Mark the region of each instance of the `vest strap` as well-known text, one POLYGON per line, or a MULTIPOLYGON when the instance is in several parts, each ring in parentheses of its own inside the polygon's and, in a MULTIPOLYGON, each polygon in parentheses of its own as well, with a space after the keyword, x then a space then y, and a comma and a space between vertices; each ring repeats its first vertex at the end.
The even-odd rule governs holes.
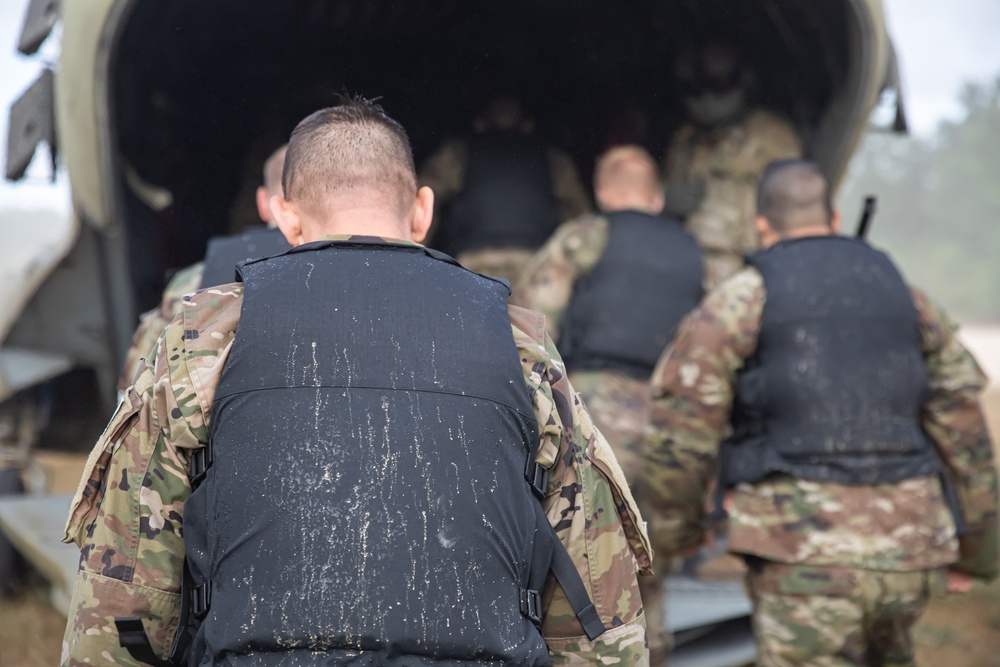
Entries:
POLYGON ((142 663, 151 665, 155 667, 172 667, 176 664, 168 660, 163 660, 158 657, 151 645, 141 619, 137 617, 121 617, 113 619, 119 634, 119 643, 133 658, 142 663))
MULTIPOLYGON (((535 541, 529 578, 529 592, 543 590, 547 574, 551 571, 564 592, 587 637, 592 641, 605 632, 606 628, 598 615, 580 575, 567 550, 559 539, 544 512, 540 503, 535 503, 536 525, 535 541)), ((522 603, 522 613, 534 620, 525 610, 522 603)))
POLYGON ((953 481, 942 465, 939 473, 939 477, 942 488, 943 495, 951 513, 956 527, 956 534, 960 536, 968 534, 968 526, 953 481))
POLYGON ((177 631, 171 648, 170 659, 175 663, 179 665, 187 663, 191 647, 196 633, 201 623, 201 619, 193 614, 193 608, 194 592, 196 587, 186 558, 183 565, 183 573, 181 591, 180 617, 177 631))

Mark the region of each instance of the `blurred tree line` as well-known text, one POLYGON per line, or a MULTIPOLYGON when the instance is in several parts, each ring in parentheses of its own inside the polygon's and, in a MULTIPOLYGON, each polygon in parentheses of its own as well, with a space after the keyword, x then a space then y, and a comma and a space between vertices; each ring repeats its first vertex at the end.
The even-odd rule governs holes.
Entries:
POLYGON ((959 321, 971 323, 1000 323, 1000 76, 990 85, 967 85, 960 96, 967 117, 961 122, 942 122, 933 136, 926 139, 870 134, 855 157, 838 197, 845 220, 845 233, 853 234, 865 194, 876 194, 880 203, 869 237, 873 245, 888 252, 900 266, 911 283, 927 291, 959 321))

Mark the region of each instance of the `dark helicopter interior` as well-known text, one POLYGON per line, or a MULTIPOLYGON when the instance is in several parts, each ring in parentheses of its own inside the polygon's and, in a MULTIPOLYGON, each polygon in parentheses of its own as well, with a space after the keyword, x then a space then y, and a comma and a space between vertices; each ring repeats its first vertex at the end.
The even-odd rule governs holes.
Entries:
POLYGON ((263 161, 304 115, 333 103, 341 91, 381 97, 385 110, 408 128, 418 165, 446 139, 466 132, 477 110, 499 92, 518 96, 546 139, 569 150, 587 180, 596 154, 613 142, 636 141, 661 157, 683 117, 671 66, 676 53, 688 41, 717 37, 733 40, 756 76, 755 102, 778 110, 797 122, 807 143, 824 110, 848 77, 849 0, 769 0, 753 3, 724 0, 639 0, 626 4, 592 0, 518 0, 496 3, 449 0, 417 3, 394 0, 309 0, 271 1, 135 0, 110 58, 111 122, 117 147, 116 182, 133 257, 148 258, 131 266, 138 308, 147 309, 157 301, 166 271, 200 260, 208 237, 233 231, 256 220, 253 197, 263 161), (170 204, 156 212, 124 184, 127 166, 143 181, 171 192, 170 204))

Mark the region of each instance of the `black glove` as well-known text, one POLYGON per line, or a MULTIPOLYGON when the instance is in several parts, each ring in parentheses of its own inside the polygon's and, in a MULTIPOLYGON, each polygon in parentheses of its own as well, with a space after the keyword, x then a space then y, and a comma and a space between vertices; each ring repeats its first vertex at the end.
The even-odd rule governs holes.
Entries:
POLYGON ((704 179, 691 182, 668 182, 664 188, 664 204, 663 213, 672 216, 682 219, 686 218, 698 208, 704 197, 706 189, 704 179))

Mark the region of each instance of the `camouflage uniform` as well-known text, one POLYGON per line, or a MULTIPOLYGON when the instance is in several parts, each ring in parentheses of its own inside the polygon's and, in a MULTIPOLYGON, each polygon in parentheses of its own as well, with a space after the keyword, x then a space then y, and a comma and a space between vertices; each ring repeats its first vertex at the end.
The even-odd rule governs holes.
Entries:
MULTIPOLYGON (((575 282, 594 268, 602 257, 608 242, 609 226, 607 218, 597 215, 587 215, 560 226, 549 241, 526 267, 520 281, 514 286, 511 302, 542 313, 546 319, 546 328, 553 339, 558 340, 563 316, 570 302, 575 282)), ((570 381, 583 398, 594 422, 610 443, 629 484, 633 484, 638 476, 643 457, 644 440, 650 405, 650 388, 648 380, 641 380, 610 370, 585 370, 570 373, 570 381)), ((647 619, 651 664, 661 664, 670 650, 672 639, 666 628, 662 576, 640 577, 640 586, 647 619)), ((670 563, 665 561, 656 565, 656 571, 664 575, 670 570, 670 563)))
MULTIPOLYGON (((184 296, 182 314, 163 332, 155 348, 92 453, 71 509, 64 540, 81 547, 81 567, 76 579, 63 648, 62 665, 137 664, 119 645, 112 618, 131 615, 142 618, 154 649, 164 656, 177 627, 183 545, 184 500, 192 493, 187 471, 190 454, 207 443, 213 396, 235 336, 242 302, 242 285, 230 284, 184 296)), ((561 589, 550 579, 543 596, 543 633, 554 664, 589 665, 595 664, 648 665, 644 619, 635 574, 649 571, 651 554, 638 510, 607 443, 593 425, 582 402, 567 381, 559 354, 545 333, 543 316, 513 306, 510 310, 513 333, 540 429, 539 462, 550 469, 549 488, 543 507, 573 559, 608 631, 592 643, 587 639, 561 589)))
POLYGON ((141 316, 139 325, 134 333, 131 345, 126 354, 118 384, 119 391, 124 392, 133 382, 140 368, 140 363, 147 357, 163 330, 182 309, 182 296, 200 289, 204 269, 204 262, 199 262, 176 273, 165 288, 160 305, 141 316))
MULTIPOLYGON (((437 212, 441 211, 443 205, 462 191, 467 162, 467 144, 465 140, 458 139, 447 142, 423 164, 419 176, 419 185, 429 187, 435 192, 435 207, 437 212)), ((547 152, 552 184, 552 194, 557 204, 561 220, 569 220, 590 211, 590 202, 571 157, 561 150, 549 148, 547 152)), ((534 254, 533 250, 513 247, 509 248, 484 248, 462 252, 456 259, 464 266, 473 271, 506 279, 512 284, 517 281, 524 266, 534 254)), ((428 236, 428 245, 433 246, 433 230, 439 220, 436 216, 428 236)))
MULTIPOLYGON (((958 342, 951 320, 919 291, 911 290, 919 316, 925 362, 932 390, 924 406, 923 427, 932 437, 956 487, 969 530, 959 538, 937 476, 906 480, 900 483, 860 487, 799 480, 776 474, 757 484, 740 483, 728 493, 729 551, 750 557, 749 589, 755 604, 755 627, 762 665, 913 664, 908 632, 933 592, 940 589, 946 567, 988 580, 997 574, 997 479, 991 445, 977 397, 986 380, 973 358, 958 342)), ((720 441, 728 435, 736 374, 755 350, 765 298, 763 279, 756 269, 747 268, 719 287, 687 318, 653 374, 653 402, 646 463, 640 480, 652 543, 664 556, 698 545, 703 535, 704 497, 713 480, 720 441)))
POLYGON ((754 225, 756 190, 759 179, 765 167, 774 160, 802 157, 801 143, 794 129, 789 122, 765 110, 754 110, 740 123, 709 130, 701 130, 693 126, 685 126, 674 137, 665 160, 665 182, 693 183, 701 180, 705 185, 704 198, 686 220, 686 227, 703 249, 709 288, 716 286, 743 267, 743 256, 758 249, 759 242, 754 225))
MULTIPOLYGON (((603 255, 609 237, 609 224, 607 218, 597 215, 587 215, 560 226, 550 239, 525 268, 521 279, 512 290, 511 303, 545 314, 547 331, 554 340, 558 340, 563 316, 570 302, 575 282, 593 270, 603 255)), ((628 481, 634 481, 640 465, 649 405, 649 383, 612 371, 577 371, 570 374, 570 381, 583 398, 595 423, 611 444, 628 481)))

